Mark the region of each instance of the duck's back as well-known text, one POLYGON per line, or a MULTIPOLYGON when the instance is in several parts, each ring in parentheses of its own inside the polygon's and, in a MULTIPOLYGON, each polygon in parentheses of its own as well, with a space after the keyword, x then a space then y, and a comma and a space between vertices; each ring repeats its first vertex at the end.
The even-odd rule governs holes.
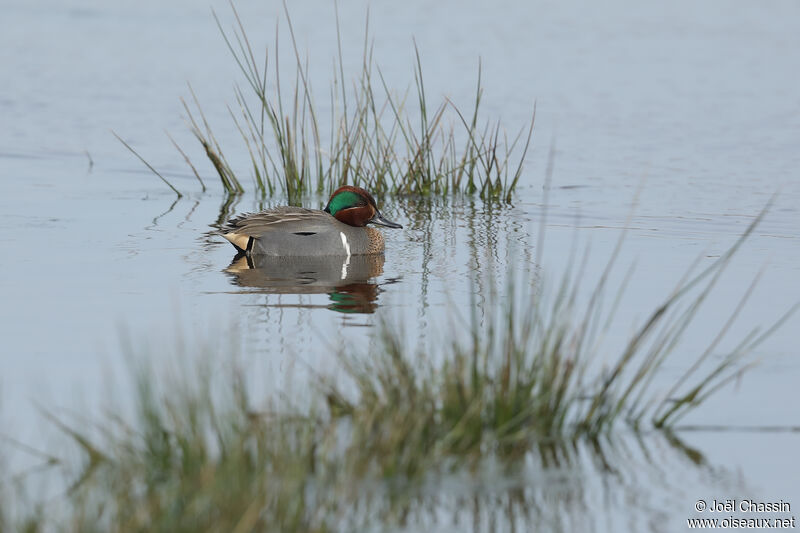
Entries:
POLYGON ((230 220, 222 229, 223 236, 242 251, 252 255, 287 256, 351 255, 383 252, 383 239, 381 233, 372 228, 356 228, 343 223, 324 211, 295 207, 277 207, 263 212, 242 215, 230 220))

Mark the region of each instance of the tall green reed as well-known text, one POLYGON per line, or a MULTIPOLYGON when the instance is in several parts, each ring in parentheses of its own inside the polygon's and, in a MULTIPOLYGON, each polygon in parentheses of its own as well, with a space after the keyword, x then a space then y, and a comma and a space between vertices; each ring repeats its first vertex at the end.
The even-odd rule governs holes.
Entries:
MULTIPOLYGON (((306 192, 330 192, 342 184, 358 185, 377 193, 416 194, 448 194, 457 192, 510 201, 522 175, 522 166, 532 139, 535 111, 529 125, 510 138, 499 122, 492 123, 479 118, 483 91, 479 63, 474 104, 466 114, 448 99, 435 106, 430 104, 424 85, 420 52, 415 43, 414 95, 397 96, 387 84, 382 72, 375 64, 367 20, 361 70, 349 91, 345 78, 338 10, 336 20, 338 53, 330 95, 330 116, 321 121, 310 87, 308 65, 302 62, 288 10, 284 5, 296 69, 294 85, 289 94, 284 94, 280 77, 278 32, 276 27, 273 55, 274 79, 268 78, 270 53, 265 49, 262 59, 252 45, 236 8, 231 4, 235 25, 227 32, 218 16, 214 16, 225 43, 244 77, 244 84, 235 86, 235 105, 228 110, 249 155, 254 191, 264 197, 279 191, 294 199, 306 192), (326 143, 322 131, 329 126, 326 143)), ((241 194, 245 189, 229 163, 194 93, 191 89, 192 105, 183 102, 193 132, 229 194, 241 194)))

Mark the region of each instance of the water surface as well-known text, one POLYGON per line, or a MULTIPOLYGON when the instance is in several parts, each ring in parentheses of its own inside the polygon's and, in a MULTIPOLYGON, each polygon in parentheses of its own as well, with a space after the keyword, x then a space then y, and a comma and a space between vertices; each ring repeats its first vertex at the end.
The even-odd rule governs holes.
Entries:
MULTIPOLYGON (((706 266, 731 244, 775 192, 779 192, 767 217, 731 265, 655 385, 665 388, 704 350, 756 274, 765 267, 758 289, 715 354, 719 357, 753 326, 767 326, 800 298, 800 93, 800 9, 794 2, 677 2, 657 7, 621 0, 599 6, 560 2, 370 6, 376 57, 389 84, 400 92, 413 83, 413 35, 420 49, 428 94, 467 106, 473 97, 478 57, 482 58, 486 111, 513 130, 523 126, 537 101, 536 132, 520 188, 511 206, 490 205, 472 198, 382 198, 381 210, 405 229, 384 231, 388 248, 382 265, 361 265, 342 278, 342 264, 325 274, 319 264, 285 274, 282 284, 233 268, 234 248, 208 233, 229 214, 264 207, 264 201, 248 195, 228 205, 182 119, 179 98, 188 96, 187 81, 194 87, 236 170, 248 177, 247 155, 226 113, 236 72, 205 4, 148 2, 128 7, 78 0, 70 2, 10 2, 0 20, 0 63, 6 73, 0 95, 0 278, 0 415, 5 433, 27 442, 42 442, 43 425, 36 404, 96 412, 110 394, 123 398, 129 344, 135 357, 169 358, 177 345, 199 346, 212 340, 244 354, 264 389, 301 389, 292 378, 304 368, 336 371, 332 351, 347 345, 369 350, 375 324, 384 319, 404 321, 410 343, 429 347, 465 325, 456 312, 475 300, 486 317, 487 279, 504 280, 509 270, 529 281, 523 290, 546 292, 569 265, 572 249, 592 248, 585 288, 598 278, 642 187, 615 275, 618 282, 634 261, 637 269, 608 340, 608 356, 661 301, 696 257, 706 266), (179 201, 112 137, 113 128, 188 194, 179 201), (187 149, 211 188, 204 194, 162 130, 167 130, 187 149), (556 165, 545 221, 543 205, 544 170, 550 143, 556 143, 556 165), (537 245, 541 223, 546 229, 543 251, 537 245)), ((577 476, 587 478, 588 516, 605 516, 608 530, 630 522, 662 530, 678 530, 698 497, 783 499, 799 506, 798 432, 684 432, 679 437, 705 458, 701 467, 670 452, 655 451, 641 460, 655 469, 670 470, 673 482, 662 487, 658 476, 619 473, 650 503, 630 509, 624 496, 604 500, 606 477, 579 454, 577 476)), ((760 365, 685 420, 695 425, 798 427, 797 315, 759 348, 760 365)), ((298 45, 307 52, 320 109, 326 109, 335 39, 332 7, 324 4, 291 7, 298 45)), ((365 5, 340 6, 346 68, 359 68, 365 5)), ((249 31, 258 43, 272 43, 280 5, 240 6, 249 31)), ((224 2, 213 2, 225 25, 233 22, 224 2)), ((23 452, 11 452, 6 462, 26 464, 23 452)), ((310 195, 304 204, 319 208, 327 199, 310 195)), ((572 500, 557 491, 548 496, 562 502, 572 500)))

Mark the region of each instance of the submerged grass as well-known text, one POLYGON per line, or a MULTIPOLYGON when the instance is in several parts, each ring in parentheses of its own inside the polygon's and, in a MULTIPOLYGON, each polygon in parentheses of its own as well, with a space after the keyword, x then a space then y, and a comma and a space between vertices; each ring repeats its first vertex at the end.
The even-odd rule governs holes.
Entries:
MULTIPOLYGON (((415 44, 414 94, 398 96, 388 86, 380 69, 375 67, 367 22, 361 71, 349 90, 345 80, 338 12, 336 16, 338 58, 330 93, 330 117, 323 122, 314 103, 308 73, 299 53, 287 7, 286 16, 296 67, 294 85, 289 95, 282 93, 278 57, 279 44, 277 27, 273 54, 274 80, 268 77, 270 55, 266 49, 261 60, 253 47, 235 8, 231 3, 236 25, 228 32, 214 13, 215 18, 227 46, 245 78, 245 85, 235 85, 235 106, 228 110, 249 155, 255 192, 265 197, 279 191, 294 201, 304 192, 331 192, 342 184, 359 185, 375 193, 446 194, 457 192, 510 201, 521 176, 523 163, 532 139, 535 112, 529 125, 510 138, 500 124, 480 119, 480 107, 483 95, 479 64, 474 105, 465 113, 447 99, 433 107, 425 91, 420 53, 415 44)), ((229 194, 242 194, 245 188, 226 157, 192 89, 191 105, 183 102, 193 132, 229 194)))
POLYGON ((795 311, 794 307, 764 333, 751 332, 727 355, 708 361, 751 292, 749 287, 731 318, 675 385, 663 393, 651 389, 652 381, 737 250, 763 217, 763 211, 734 245, 709 267, 695 274, 691 268, 617 354, 601 367, 596 363, 603 356, 602 337, 625 289, 626 280, 614 296, 609 311, 603 306, 615 252, 584 308, 579 302, 582 265, 565 274, 551 296, 520 297, 512 282, 505 293, 519 296, 503 299, 496 293, 488 296, 498 314, 479 318, 475 304, 465 334, 433 347, 409 348, 401 324, 382 322, 368 355, 339 354, 344 374, 337 379, 322 375, 302 398, 254 401, 246 382, 247 371, 235 366, 220 388, 220 375, 202 363, 161 386, 152 370, 137 373, 137 415, 132 423, 110 414, 91 431, 81 431, 53 418, 85 458, 82 465, 63 464, 72 479, 62 516, 40 510, 23 521, 30 531, 54 528, 66 531, 341 531, 402 521, 404 505, 432 474, 473 468, 492 460, 511 470, 528 454, 557 457, 580 441, 594 445, 620 428, 670 430, 680 418, 752 364, 745 356, 795 311))

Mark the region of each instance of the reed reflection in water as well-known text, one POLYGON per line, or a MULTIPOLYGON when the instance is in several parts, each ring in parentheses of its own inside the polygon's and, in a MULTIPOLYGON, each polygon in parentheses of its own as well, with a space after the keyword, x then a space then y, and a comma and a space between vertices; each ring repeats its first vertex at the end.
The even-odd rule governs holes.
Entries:
POLYGON ((672 433, 623 433, 598 439, 543 443, 536 444, 527 453, 515 458, 488 457, 468 467, 453 467, 451 472, 436 471, 423 486, 411 488, 402 484, 375 489, 361 497, 363 520, 349 526, 380 529, 387 516, 394 520, 395 531, 497 532, 502 531, 600 532, 629 531, 676 531, 686 526, 685 518, 692 515, 692 503, 698 494, 749 490, 734 472, 709 460, 699 451, 672 433))

